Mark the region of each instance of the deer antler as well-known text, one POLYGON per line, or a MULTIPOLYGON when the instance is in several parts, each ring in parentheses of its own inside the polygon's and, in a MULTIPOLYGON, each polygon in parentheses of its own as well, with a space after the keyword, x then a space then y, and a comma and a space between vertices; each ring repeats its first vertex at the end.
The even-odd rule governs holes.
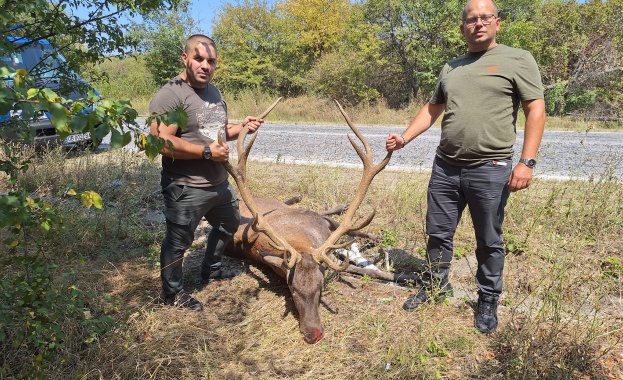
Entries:
MULTIPOLYGON (((349 257, 346 257, 342 266, 339 266, 326 255, 331 250, 345 247, 353 242, 351 241, 340 244, 335 243, 343 236, 350 232, 360 230, 369 224, 375 216, 374 211, 366 218, 353 225, 352 220, 356 211, 361 204, 373 179, 389 162, 392 152, 388 152, 385 158, 377 166, 373 165, 373 153, 368 142, 354 125, 339 103, 335 101, 348 125, 364 146, 365 152, 358 146, 349 134, 348 138, 351 144, 361 159, 364 166, 362 177, 355 197, 349 205, 342 222, 332 233, 322 246, 315 250, 312 254, 315 261, 319 263, 323 262, 333 269, 339 271, 345 270, 349 265, 349 257)), ((238 187, 241 196, 255 220, 252 226, 254 231, 266 234, 272 240, 274 248, 284 251, 284 263, 290 269, 300 260, 301 254, 284 239, 279 236, 269 223, 265 222, 255 203, 246 183, 246 162, 251 148, 257 135, 253 136, 246 148, 244 142, 248 133, 248 127, 244 126, 237 139, 238 163, 235 170, 229 162, 224 163, 225 168, 233 177, 238 187)), ((281 99, 276 100, 259 118, 265 118, 281 99)))
POLYGON ((342 266, 338 266, 326 254, 331 250, 341 248, 349 245, 352 241, 342 244, 335 244, 338 240, 349 232, 355 231, 361 229, 369 224, 375 216, 375 210, 366 218, 354 225, 352 221, 355 213, 361 204, 374 177, 382 170, 383 170, 390 160, 392 152, 388 152, 383 160, 376 167, 373 163, 374 156, 371 148, 368 142, 365 138, 353 124, 348 116, 338 101, 335 101, 347 123, 350 128, 361 142, 365 149, 364 153, 349 134, 348 138, 351 144, 361 159, 364 166, 362 177, 355 196, 349 205, 341 223, 332 233, 322 246, 315 250, 312 255, 317 262, 324 262, 333 269, 342 271, 348 267, 349 263, 348 256, 345 260, 342 266))
MULTIPOLYGON (((241 197, 254 218, 254 222, 252 228, 254 231, 263 233, 271 239, 275 248, 284 251, 284 263, 288 268, 292 268, 300 258, 300 253, 294 248, 284 239, 279 236, 269 223, 265 222, 261 213, 256 205, 252 195, 246 183, 246 164, 249 153, 257 135, 253 136, 245 148, 245 140, 250 128, 246 126, 240 132, 237 141, 238 162, 235 169, 228 161, 223 163, 225 168, 235 180, 241 197)), ((281 96, 257 118, 264 119, 281 100, 281 96)), ((222 143, 220 133, 219 135, 219 143, 222 143)))

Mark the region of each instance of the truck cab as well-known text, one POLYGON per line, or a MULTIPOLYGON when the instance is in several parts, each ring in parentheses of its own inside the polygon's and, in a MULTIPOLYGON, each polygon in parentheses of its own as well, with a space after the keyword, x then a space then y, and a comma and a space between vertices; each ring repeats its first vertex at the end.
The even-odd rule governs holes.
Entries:
MULTIPOLYGON (((22 69, 27 71, 35 80, 36 86, 40 88, 48 88, 64 98, 73 100, 86 97, 89 89, 93 89, 96 95, 100 95, 90 85, 76 73, 67 69, 66 60, 47 40, 32 41, 24 37, 5 37, 15 47, 10 53, 6 53, 0 57, 0 64, 5 65, 13 72, 22 69)), ((28 131, 35 146, 54 145, 60 144, 67 148, 82 147, 92 147, 97 148, 99 142, 94 140, 89 132, 71 134, 61 140, 49 118, 49 112, 44 112, 40 115, 27 121, 28 131)), ((26 131, 22 129, 16 130, 14 126, 9 126, 10 117, 20 117, 19 111, 12 111, 6 115, 0 115, 0 136, 10 141, 24 141, 22 137, 26 131)), ((4 83, 9 87, 13 85, 14 74, 3 77, 4 83)))

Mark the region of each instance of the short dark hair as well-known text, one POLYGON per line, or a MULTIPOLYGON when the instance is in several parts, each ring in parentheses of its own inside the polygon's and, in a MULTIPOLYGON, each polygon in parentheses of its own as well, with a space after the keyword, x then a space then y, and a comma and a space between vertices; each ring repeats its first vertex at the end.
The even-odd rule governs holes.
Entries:
POLYGON ((185 53, 188 54, 199 44, 205 44, 209 46, 212 45, 216 50, 216 45, 213 39, 205 35, 201 34, 192 34, 187 40, 184 50, 185 53))

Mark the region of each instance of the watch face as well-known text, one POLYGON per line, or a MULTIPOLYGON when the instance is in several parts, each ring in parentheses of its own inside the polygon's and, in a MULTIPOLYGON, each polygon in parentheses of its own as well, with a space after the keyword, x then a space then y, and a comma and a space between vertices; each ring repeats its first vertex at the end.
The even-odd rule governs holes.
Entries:
POLYGON ((203 154, 203 158, 207 160, 211 159, 212 156, 210 148, 207 146, 206 146, 203 154))
POLYGON ((519 161, 523 163, 530 168, 534 168, 536 164, 536 160, 534 159, 522 159, 519 161))

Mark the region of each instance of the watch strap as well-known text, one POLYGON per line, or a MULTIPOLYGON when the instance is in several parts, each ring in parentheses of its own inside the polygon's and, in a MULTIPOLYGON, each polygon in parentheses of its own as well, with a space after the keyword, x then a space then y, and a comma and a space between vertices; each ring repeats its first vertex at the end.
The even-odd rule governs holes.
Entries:
POLYGON ((205 146, 203 154, 203 158, 206 160, 210 160, 212 158, 212 154, 211 150, 209 146, 205 146))

